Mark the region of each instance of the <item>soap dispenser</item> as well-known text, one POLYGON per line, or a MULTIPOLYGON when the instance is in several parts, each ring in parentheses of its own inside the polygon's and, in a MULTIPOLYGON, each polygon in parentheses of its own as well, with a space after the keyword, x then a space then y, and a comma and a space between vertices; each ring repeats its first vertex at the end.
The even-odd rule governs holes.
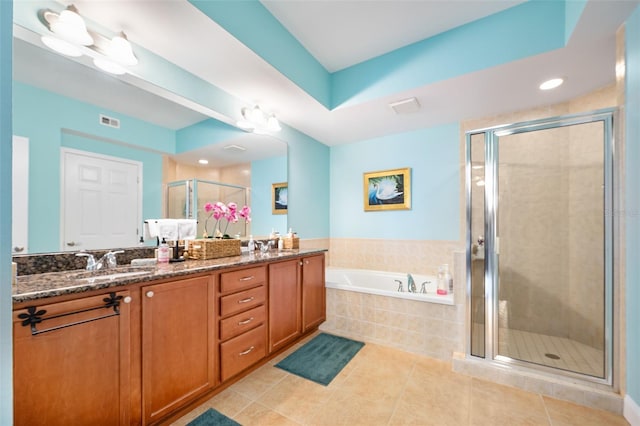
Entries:
POLYGON ((170 249, 164 237, 163 237, 160 245, 158 249, 158 262, 161 263, 168 263, 170 258, 170 249))
POLYGON ((255 242, 252 235, 249 236, 248 247, 248 252, 250 253, 254 253, 255 249, 255 242))

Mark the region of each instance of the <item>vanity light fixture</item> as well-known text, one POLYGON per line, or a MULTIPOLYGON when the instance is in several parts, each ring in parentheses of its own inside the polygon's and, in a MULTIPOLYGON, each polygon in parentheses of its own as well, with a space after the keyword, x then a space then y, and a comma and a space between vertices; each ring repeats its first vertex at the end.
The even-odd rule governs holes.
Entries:
POLYGON ((550 90, 558 87, 564 83, 564 79, 562 78, 554 78, 546 81, 541 84, 540 83, 539 89, 542 90, 550 90))
POLYGON ((84 19, 79 15, 75 6, 70 5, 58 15, 50 11, 45 11, 45 18, 49 24, 50 30, 59 37, 68 42, 74 44, 88 46, 93 44, 94 40, 87 30, 84 19))
POLYGON ((237 123, 238 127, 245 130, 260 134, 272 132, 277 132, 281 131, 281 127, 274 113, 267 116, 257 104, 253 109, 251 109, 244 107, 241 110, 241 118, 237 123))
POLYGON ((111 39, 96 32, 88 30, 84 20, 78 13, 77 9, 72 5, 58 14, 50 10, 42 10, 38 13, 44 25, 51 31, 52 35, 45 35, 41 37, 42 42, 48 47, 57 52, 67 56, 79 57, 85 54, 93 58, 94 65, 100 69, 109 73, 119 75, 127 72, 125 67, 137 65, 138 60, 134 54, 132 47, 125 34, 121 32, 111 39))

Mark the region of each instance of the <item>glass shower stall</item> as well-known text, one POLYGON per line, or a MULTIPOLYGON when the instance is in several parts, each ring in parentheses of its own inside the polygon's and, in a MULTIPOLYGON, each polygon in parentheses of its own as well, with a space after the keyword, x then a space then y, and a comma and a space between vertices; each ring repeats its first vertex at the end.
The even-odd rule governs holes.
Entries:
POLYGON ((613 141, 614 110, 607 110, 476 130, 466 133, 467 241, 467 261, 469 321, 468 354, 495 362, 526 367, 612 385, 613 316, 613 141))
MULTIPOLYGON (((190 179, 171 182, 167 184, 167 213, 166 217, 173 219, 197 219, 197 236, 201 239, 205 230, 205 223, 207 227, 207 234, 212 237, 216 223, 215 219, 209 217, 209 213, 204 212, 204 206, 207 202, 214 203, 219 201, 225 204, 235 202, 239 209, 246 205, 250 205, 249 198, 249 188, 223 183, 198 179, 190 179)), ((226 220, 221 220, 218 226, 220 231, 236 238, 243 238, 250 234, 250 223, 244 220, 240 220, 236 223, 229 223, 228 228, 226 220)))

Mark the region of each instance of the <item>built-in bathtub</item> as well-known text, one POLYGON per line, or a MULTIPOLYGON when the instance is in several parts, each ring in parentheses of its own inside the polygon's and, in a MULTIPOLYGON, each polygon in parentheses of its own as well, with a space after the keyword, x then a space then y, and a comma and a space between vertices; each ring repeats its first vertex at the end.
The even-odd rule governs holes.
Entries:
POLYGON ((453 294, 441 295, 436 294, 437 284, 436 277, 417 274, 411 274, 414 280, 416 288, 416 293, 408 292, 408 273, 389 272, 370 270, 327 267, 325 273, 325 279, 326 287, 336 289, 412 300, 449 305, 454 305, 453 294), (426 293, 420 293, 424 282, 426 293), (397 291, 400 283, 402 284, 402 291, 397 291))

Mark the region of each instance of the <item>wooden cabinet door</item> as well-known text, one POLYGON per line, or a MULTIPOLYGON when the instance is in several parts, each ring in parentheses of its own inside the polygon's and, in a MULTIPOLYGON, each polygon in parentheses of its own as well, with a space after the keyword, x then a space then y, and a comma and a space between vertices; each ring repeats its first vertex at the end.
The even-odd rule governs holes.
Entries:
POLYGON ((215 385, 215 354, 214 275, 209 275, 142 287, 142 385, 143 417, 145 425, 162 417, 215 385))
POLYGON ((128 290, 46 305, 34 304, 30 313, 28 309, 16 310, 13 315, 14 355, 14 424, 30 426, 37 425, 127 425, 130 419, 130 298, 128 290))
POLYGON ((298 277, 298 264, 299 260, 293 260, 282 262, 269 264, 269 351, 271 352, 278 349, 301 334, 300 299, 300 285, 298 277))
POLYGON ((302 259, 302 331, 305 332, 314 327, 316 327, 326 320, 326 304, 325 275, 324 254, 320 255, 308 257, 302 259))

